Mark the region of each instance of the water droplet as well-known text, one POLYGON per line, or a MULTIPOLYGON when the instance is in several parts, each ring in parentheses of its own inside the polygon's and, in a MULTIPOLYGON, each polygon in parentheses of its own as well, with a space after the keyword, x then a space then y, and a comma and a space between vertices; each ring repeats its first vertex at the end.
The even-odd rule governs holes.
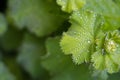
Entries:
POLYGON ((63 5, 62 8, 63 9, 66 7, 63 5))
POLYGON ((88 39, 88 43, 91 43, 90 39, 89 41, 88 39))

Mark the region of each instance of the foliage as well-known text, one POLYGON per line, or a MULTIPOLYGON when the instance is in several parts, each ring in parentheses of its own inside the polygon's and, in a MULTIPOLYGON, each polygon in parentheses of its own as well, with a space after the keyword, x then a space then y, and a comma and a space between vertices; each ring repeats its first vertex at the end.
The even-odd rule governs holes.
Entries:
POLYGON ((6 3, 7 7, 1 6, 0 9, 0 80, 119 80, 120 71, 120 0, 10 0, 4 1, 6 0, 0 0, 6 3), (1 11, 1 7, 3 8, 1 11))

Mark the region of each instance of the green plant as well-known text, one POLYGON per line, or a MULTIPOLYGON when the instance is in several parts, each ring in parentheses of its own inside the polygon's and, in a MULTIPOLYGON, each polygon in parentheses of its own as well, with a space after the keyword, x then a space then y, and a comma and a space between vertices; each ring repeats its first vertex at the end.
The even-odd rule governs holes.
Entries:
POLYGON ((8 0, 6 2, 8 7, 5 9, 6 11, 5 13, 1 12, 0 15, 0 80, 119 80, 120 60, 120 0, 8 0))

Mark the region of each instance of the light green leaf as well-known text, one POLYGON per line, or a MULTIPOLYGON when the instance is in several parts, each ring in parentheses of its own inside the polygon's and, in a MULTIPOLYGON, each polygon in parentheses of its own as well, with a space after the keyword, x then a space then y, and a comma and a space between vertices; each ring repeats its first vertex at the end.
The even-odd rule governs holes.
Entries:
POLYGON ((65 33, 64 33, 60 43, 62 49, 65 54, 72 54, 73 60, 75 63, 80 64, 84 62, 84 61, 87 62, 89 61, 91 52, 93 48, 94 38, 97 28, 99 28, 101 25, 101 17, 97 15, 92 12, 88 11, 85 11, 81 10, 83 11, 78 11, 74 12, 72 16, 71 17, 70 21, 72 24, 68 31, 65 33))
POLYGON ((65 20, 66 19, 66 15, 61 11, 55 2, 55 0, 9 0, 8 6, 9 5, 8 15, 13 21, 16 26, 21 29, 22 28, 26 27, 29 31, 37 35, 38 36, 44 36, 49 34, 53 32, 59 27, 60 27, 65 20))
POLYGON ((102 70, 100 71, 105 70, 107 70, 107 72, 112 73, 118 72, 119 68, 118 64, 117 64, 110 58, 108 54, 104 55, 101 54, 103 53, 96 53, 98 52, 94 53, 92 56, 92 59, 93 65, 96 70, 102 70))
POLYGON ((105 59, 103 55, 102 56, 102 51, 98 51, 96 52, 92 55, 92 59, 91 62, 94 62, 93 65, 95 68, 95 69, 99 70, 103 70, 105 67, 105 61, 104 63, 105 59))
POLYGON ((85 5, 85 0, 57 0, 57 3, 61 6, 63 11, 70 13, 70 12, 78 10, 82 7, 83 7, 84 3, 85 5))
POLYGON ((99 40, 97 42, 95 51, 92 55, 91 63, 92 61, 93 63, 93 67, 94 65, 95 69, 100 70, 105 70, 109 73, 114 73, 119 71, 120 67, 119 68, 120 64, 120 58, 119 60, 120 54, 119 55, 120 51, 120 42, 119 44, 120 35, 119 31, 115 31, 117 30, 111 32, 107 32, 103 35, 104 37, 105 38, 101 38, 97 36, 95 37, 99 40), (101 41, 103 42, 101 45, 101 41))
POLYGON ((106 54, 105 59, 105 64, 108 72, 111 73, 118 72, 119 68, 118 64, 114 63, 108 54, 107 56, 106 54))
POLYGON ((84 9, 96 12, 97 13, 102 15, 103 17, 104 15, 104 25, 103 30, 114 30, 120 28, 119 24, 120 22, 120 8, 119 3, 120 1, 118 0, 116 0, 116 4, 114 1, 115 0, 91 0, 93 1, 89 0, 86 0, 86 4, 84 8, 83 6, 84 9))

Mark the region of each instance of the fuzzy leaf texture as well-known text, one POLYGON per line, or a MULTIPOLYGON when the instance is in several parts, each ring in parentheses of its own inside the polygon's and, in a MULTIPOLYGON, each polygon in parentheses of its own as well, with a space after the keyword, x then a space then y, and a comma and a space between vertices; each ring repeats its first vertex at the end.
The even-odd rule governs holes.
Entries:
POLYGON ((94 41, 94 33, 96 32, 96 28, 98 25, 98 28, 101 23, 100 19, 101 20, 100 16, 97 15, 92 12, 88 11, 84 11, 85 10, 81 11, 78 11, 74 12, 72 16, 71 15, 71 19, 70 21, 72 25, 71 26, 67 32, 63 33, 63 35, 62 39, 60 43, 62 49, 65 54, 72 54, 73 61, 78 64, 80 64, 84 62, 88 62, 90 59, 90 55, 91 51, 89 50, 92 50, 92 45, 94 41))
POLYGON ((57 0, 58 6, 59 4, 62 8, 61 9, 66 12, 70 13, 70 12, 78 10, 82 7, 83 7, 84 3, 85 5, 85 0, 57 0))
POLYGON ((37 35, 38 36, 44 36, 49 34, 53 32, 59 27, 60 27, 66 18, 66 15, 60 10, 55 1, 56 0, 9 0, 9 1, 8 5, 9 3, 8 15, 9 19, 13 21, 13 25, 14 23, 19 29, 26 28, 31 32, 37 35))
POLYGON ((84 62, 93 62, 93 65, 95 69, 100 70, 105 70, 110 73, 114 73, 119 71, 119 67, 120 63, 119 59, 120 45, 119 47, 120 39, 120 32, 116 30, 120 27, 119 25, 120 19, 120 13, 119 11, 120 7, 114 1, 110 0, 108 1, 110 2, 103 0, 95 0, 91 1, 87 0, 87 4, 80 11, 76 11, 72 13, 74 14, 72 15, 70 20, 72 25, 67 32, 63 33, 63 35, 62 39, 60 43, 62 49, 65 54, 72 54, 73 61, 78 64, 80 64, 84 62), (98 18, 98 15, 102 15, 100 16, 98 18), (93 4, 96 4, 94 7, 93 4), (112 9, 111 6, 111 5, 113 5, 112 9), (104 6, 103 8, 103 4, 105 4, 104 6), (87 11, 82 11, 85 10, 87 11), (91 12, 92 11, 94 12, 91 12))

